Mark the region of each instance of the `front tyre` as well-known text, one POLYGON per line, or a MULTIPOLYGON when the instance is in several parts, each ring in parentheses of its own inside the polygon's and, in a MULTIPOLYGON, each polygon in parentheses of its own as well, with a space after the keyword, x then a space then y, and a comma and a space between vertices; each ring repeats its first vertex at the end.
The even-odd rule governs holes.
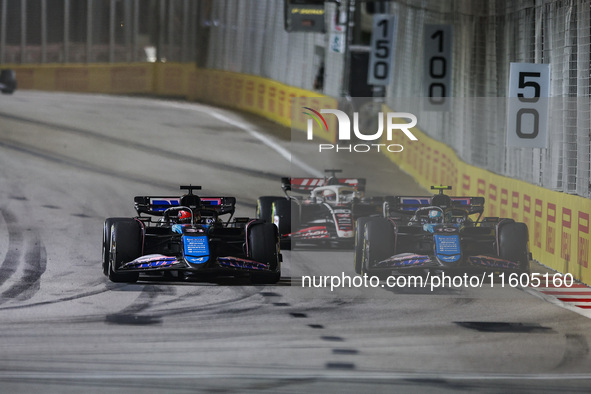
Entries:
POLYGON ((109 254, 108 277, 112 282, 123 283, 135 283, 139 277, 139 272, 118 272, 121 266, 125 263, 133 260, 141 256, 142 246, 142 236, 140 224, 135 219, 122 219, 114 222, 111 227, 111 240, 109 254))
POLYGON ((251 272, 250 279, 253 284, 273 284, 279 282, 281 275, 281 269, 279 255, 279 243, 277 229, 275 225, 271 223, 254 224, 249 230, 248 235, 249 258, 256 261, 269 264, 270 271, 251 272))
POLYGON ((528 245, 529 238, 527 225, 525 223, 517 222, 503 224, 499 230, 499 257, 509 261, 515 262, 519 264, 518 271, 526 273, 530 273, 530 263, 528 245))
POLYGON ((104 225, 103 232, 102 255, 102 269, 105 276, 108 276, 109 268, 110 253, 111 243, 111 228, 115 222, 123 220, 129 220, 129 218, 124 218, 118 217, 120 218, 109 218, 105 220, 104 225))
POLYGON ((387 219, 379 217, 372 218, 366 223, 363 238, 363 252, 362 271, 364 274, 371 275, 376 263, 385 260, 394 254, 394 249, 395 235, 393 226, 387 219))

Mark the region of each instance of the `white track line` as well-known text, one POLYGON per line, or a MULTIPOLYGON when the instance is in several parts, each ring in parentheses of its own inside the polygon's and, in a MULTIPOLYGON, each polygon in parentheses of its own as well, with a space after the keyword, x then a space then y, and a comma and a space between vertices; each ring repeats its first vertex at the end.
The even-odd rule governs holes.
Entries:
POLYGON ((479 381, 564 381, 591 380, 591 374, 587 373, 564 374, 558 373, 514 373, 468 373, 392 372, 352 371, 343 372, 339 371, 311 371, 304 369, 286 372, 276 369, 269 372, 261 372, 255 368, 246 368, 216 367, 215 369, 209 368, 200 368, 200 370, 158 371, 147 372, 141 371, 130 372, 124 371, 71 372, 49 371, 0 371, 0 380, 9 379, 18 379, 22 382, 56 379, 64 380, 87 381, 111 379, 136 380, 141 379, 146 381, 168 379, 265 379, 269 380, 294 379, 308 379, 359 381, 392 381, 413 379, 420 380, 479 381), (228 371, 220 371, 222 368, 228 371))
POLYGON ((310 166, 303 161, 296 157, 290 152, 272 139, 256 130, 251 126, 242 121, 235 120, 217 111, 210 107, 206 109, 196 105, 171 102, 162 102, 164 105, 175 108, 193 110, 207 115, 238 128, 246 132, 277 152, 281 156, 294 165, 300 168, 310 174, 316 177, 324 177, 323 173, 310 166))

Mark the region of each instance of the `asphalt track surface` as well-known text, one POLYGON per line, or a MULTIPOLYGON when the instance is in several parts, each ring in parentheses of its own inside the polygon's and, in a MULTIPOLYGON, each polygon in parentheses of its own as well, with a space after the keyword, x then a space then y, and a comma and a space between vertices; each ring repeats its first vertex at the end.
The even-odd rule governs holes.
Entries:
POLYGON ((156 99, 18 91, 14 96, 1 96, 0 121, 0 392, 221 392, 262 392, 285 393, 314 392, 588 392, 591 382, 591 320, 517 287, 371 288, 302 288, 302 275, 354 275, 352 251, 305 248, 284 252, 283 277, 278 285, 255 286, 242 279, 177 282, 146 281, 128 285, 110 283, 100 272, 102 224, 106 217, 133 216, 134 195, 177 195, 179 184, 202 184, 203 194, 237 196, 239 216, 253 216, 257 196, 280 193, 280 175, 313 175, 328 167, 344 168, 344 174, 368 177, 368 194, 412 194, 425 192, 378 154, 316 155, 306 143, 290 142, 290 132, 270 123, 238 113, 202 105, 156 99), (295 154, 291 165, 286 150, 295 154))

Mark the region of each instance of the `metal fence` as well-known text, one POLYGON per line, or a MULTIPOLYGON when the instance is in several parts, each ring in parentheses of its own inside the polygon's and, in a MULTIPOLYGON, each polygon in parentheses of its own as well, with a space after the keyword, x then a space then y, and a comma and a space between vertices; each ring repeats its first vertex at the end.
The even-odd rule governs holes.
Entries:
POLYGON ((400 18, 398 57, 405 60, 396 64, 394 83, 389 86, 388 97, 414 97, 420 94, 420 81, 416 77, 416 64, 422 64, 422 39, 419 29, 409 29, 408 26, 421 26, 426 23, 446 23, 454 26, 453 77, 453 96, 460 98, 488 97, 489 99, 454 99, 454 121, 445 118, 450 114, 432 114, 421 117, 425 132, 453 147, 461 158, 467 162, 495 172, 555 190, 590 197, 590 105, 590 36, 591 2, 587 0, 555 1, 498 1, 484 2, 453 2, 456 8, 442 10, 440 2, 434 1, 423 2, 421 8, 411 1, 397 1, 390 10, 400 18), (510 148, 505 147, 505 126, 503 120, 507 102, 493 97, 506 97, 510 62, 549 63, 551 68, 550 141, 548 149, 510 148))
MULTIPOLYGON (((288 33, 284 30, 283 7, 283 0, 217 0, 211 2, 210 14, 201 14, 201 24, 206 27, 209 40, 205 66, 213 68, 258 75, 303 88, 311 90, 325 55, 326 48, 325 35, 316 33, 288 33)), ((332 9, 333 5, 327 6, 332 9)), ((341 65, 342 61, 336 62, 341 65)))
POLYGON ((390 11, 399 15, 400 24, 397 58, 402 60, 396 63, 394 83, 389 86, 388 97, 415 97, 420 94, 422 73, 416 73, 416 65, 422 62, 422 39, 420 28, 413 29, 408 26, 421 26, 426 23, 446 23, 454 26, 453 73, 453 96, 457 98, 488 97, 477 99, 454 99, 453 119, 447 119, 451 114, 432 114, 421 117, 426 132, 453 147, 461 158, 467 162, 495 172, 555 190, 590 197, 590 84, 590 38, 591 2, 587 0, 565 0, 561 1, 539 0, 506 1, 502 0, 483 2, 459 1, 448 2, 452 6, 442 11, 441 1, 423 1, 419 7, 416 2, 407 0, 394 2, 390 11), (507 101, 494 97, 506 97, 510 62, 548 63, 551 68, 549 148, 506 148, 504 117, 507 101))
MULTIPOLYGON (((451 113, 432 113, 421 116, 420 125, 425 132, 452 147, 463 160, 496 173, 519 179, 554 190, 590 197, 590 68, 591 0, 389 0, 381 10, 398 16, 397 41, 392 81, 386 90, 386 101, 399 103, 402 97, 416 98, 422 95, 422 75, 416 67, 422 64, 423 44, 423 25, 427 23, 452 24, 454 31, 452 96, 456 98, 451 113), (504 113, 507 103, 501 98, 506 97, 510 62, 549 63, 551 68, 551 120, 549 148, 506 148, 505 141, 504 113)), ((337 97, 347 90, 347 61, 342 43, 347 38, 346 25, 338 23, 352 1, 359 7, 366 6, 367 0, 346 0, 326 3, 326 33, 287 33, 284 29, 283 0, 0 0, 0 63, 172 61, 196 62, 199 66, 262 76, 291 85, 337 97)), ((368 17, 362 13, 358 26, 368 17)), ((359 35, 370 33, 357 29, 359 35)))
MULTIPOLYGON (((420 2, 409 0, 388 1, 386 11, 398 16, 398 36, 392 82, 387 88, 386 101, 399 103, 401 97, 418 98, 422 93, 422 74, 416 69, 422 62, 423 47, 422 26, 427 23, 451 24, 454 29, 453 72, 453 88, 454 106, 450 113, 426 113, 421 116, 421 126, 429 135, 450 145, 464 161, 497 173, 519 179, 554 190, 590 197, 590 108, 589 104, 590 30, 591 9, 589 0, 496 0, 482 1, 460 0, 424 0, 420 2), (501 97, 506 97, 510 62, 549 63, 552 71, 551 94, 550 141, 549 148, 506 148, 504 117, 507 104, 501 97)), ((207 58, 207 67, 257 74, 311 90, 320 64, 325 64, 323 94, 340 96, 347 79, 343 74, 344 53, 333 48, 333 39, 339 34, 334 25, 337 12, 336 5, 327 3, 327 33, 286 33, 283 29, 282 0, 220 0, 212 4, 210 48, 207 58)), ((346 9, 348 2, 342 1, 340 10, 346 9)), ((359 7, 365 2, 357 1, 359 7)))
POLYGON ((197 15, 200 3, 188 0, 0 0, 0 63, 79 63, 147 61, 196 61, 197 15))

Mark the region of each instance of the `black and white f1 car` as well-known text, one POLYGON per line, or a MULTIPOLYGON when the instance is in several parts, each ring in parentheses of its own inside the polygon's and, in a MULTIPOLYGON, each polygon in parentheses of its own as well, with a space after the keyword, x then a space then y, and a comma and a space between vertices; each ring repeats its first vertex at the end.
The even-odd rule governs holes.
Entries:
POLYGON ((358 274, 365 273, 369 275, 393 275, 414 272, 440 271, 457 269, 467 271, 474 269, 479 270, 529 272, 531 255, 528 248, 528 229, 525 223, 516 222, 509 218, 489 217, 481 218, 484 211, 484 197, 451 197, 443 193, 444 190, 451 190, 450 186, 432 186, 432 190, 440 190, 435 196, 396 196, 383 198, 383 216, 361 217, 356 222, 355 269, 358 274))
POLYGON ((232 197, 200 197, 192 193, 200 186, 181 186, 181 190, 187 190, 188 194, 178 197, 135 196, 135 206, 138 216, 133 218, 107 218, 104 224, 103 243, 103 272, 112 282, 136 282, 140 274, 163 275, 169 272, 173 276, 208 274, 242 276, 249 275, 252 283, 277 283, 281 274, 281 259, 277 226, 256 219, 238 218, 232 220, 235 210, 236 199, 232 197), (226 221, 222 221, 221 215, 230 215, 226 221))
POLYGON ((0 72, 0 91, 4 94, 12 94, 16 90, 17 84, 16 78, 14 70, 8 69, 2 69, 0 72))
POLYGON ((257 202, 257 218, 273 223, 278 227, 283 247, 291 247, 298 242, 314 243, 345 244, 353 245, 353 219, 351 213, 351 204, 363 197, 365 186, 365 178, 338 178, 334 176, 342 170, 326 170, 327 176, 323 178, 293 178, 285 177, 281 179, 282 187, 286 197, 274 196, 264 196, 259 198, 257 202), (307 197, 291 195, 289 191, 302 194, 307 194, 307 197))

